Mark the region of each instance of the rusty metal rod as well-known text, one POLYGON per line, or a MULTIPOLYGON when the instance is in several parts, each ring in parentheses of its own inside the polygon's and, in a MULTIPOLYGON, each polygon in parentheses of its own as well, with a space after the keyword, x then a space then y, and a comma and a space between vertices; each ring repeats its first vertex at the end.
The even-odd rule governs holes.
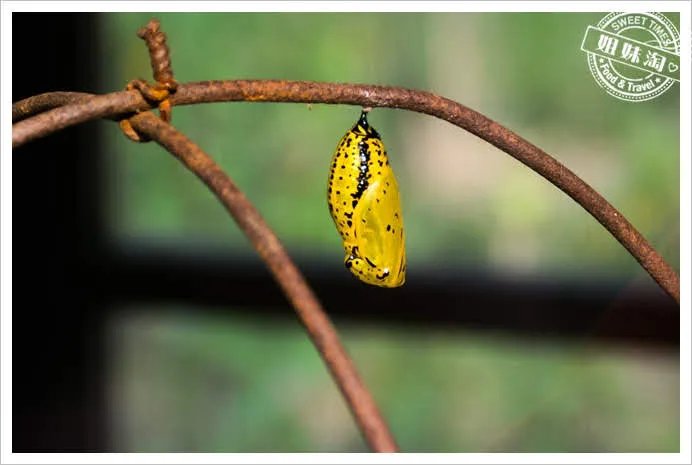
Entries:
POLYGON ((279 240, 260 214, 230 177, 197 145, 171 125, 164 122, 150 112, 143 112, 130 119, 133 128, 139 133, 159 144, 175 156, 191 171, 202 180, 221 202, 237 223, 266 264, 295 309, 316 348, 324 360, 346 400, 367 443, 375 452, 397 452, 398 448, 375 402, 359 376, 355 366, 340 342, 337 333, 317 299, 279 240))
MULTIPOLYGON (((577 202, 611 233, 629 252, 665 291, 679 304, 680 300, 679 276, 626 218, 590 186, 571 171, 548 154, 508 129, 477 112, 456 102, 427 92, 388 86, 324 83, 304 81, 242 80, 238 81, 210 81, 180 84, 170 99, 172 106, 214 102, 237 101, 320 103, 399 108, 431 115, 449 122, 472 133, 515 158, 545 178, 577 202)), ((114 117, 152 108, 138 92, 133 90, 97 96, 86 102, 62 106, 17 123, 13 127, 13 148, 35 139, 76 124, 97 118, 114 117)), ((51 94, 43 94, 15 104, 23 109, 21 116, 29 116, 33 101, 44 110, 51 94)), ((13 121, 16 114, 13 105, 13 121)))

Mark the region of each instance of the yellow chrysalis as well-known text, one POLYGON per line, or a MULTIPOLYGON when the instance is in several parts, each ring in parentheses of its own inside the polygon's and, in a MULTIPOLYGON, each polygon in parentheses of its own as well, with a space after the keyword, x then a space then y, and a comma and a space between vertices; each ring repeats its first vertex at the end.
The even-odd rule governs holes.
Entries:
POLYGON ((345 252, 345 266, 359 279, 369 284, 384 287, 397 287, 404 284, 406 267, 404 229, 398 186, 394 173, 389 163, 384 145, 377 131, 368 124, 367 113, 363 111, 359 119, 340 141, 332 158, 328 184, 328 202, 329 210, 338 231, 342 238, 345 252))

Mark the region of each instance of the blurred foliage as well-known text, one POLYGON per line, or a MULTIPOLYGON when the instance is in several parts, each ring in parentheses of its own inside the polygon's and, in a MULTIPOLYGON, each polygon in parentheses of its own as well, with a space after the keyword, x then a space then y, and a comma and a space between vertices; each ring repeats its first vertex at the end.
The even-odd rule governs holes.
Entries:
MULTIPOLYGON (((356 326, 343 322, 338 324, 343 340, 402 447, 406 452, 669 452, 679 449, 679 389, 678 360, 665 354, 619 351, 602 347, 586 350, 579 344, 526 341, 460 332, 397 330, 356 326)), ((114 432, 117 450, 144 452, 363 452, 368 451, 344 402, 319 357, 296 320, 271 322, 258 318, 200 318, 193 309, 177 308, 157 309, 129 308, 114 322, 111 337, 117 357, 113 365, 114 432)))
MULTIPOLYGON (((146 48, 135 32, 153 16, 159 17, 168 36, 176 78, 181 82, 217 79, 286 79, 383 84, 427 90, 461 102, 503 124, 562 161, 625 214, 675 268, 679 268, 679 87, 645 104, 618 101, 598 87, 579 48, 587 26, 596 24, 604 14, 383 14, 363 13, 181 14, 114 13, 103 15, 105 91, 123 88, 130 78, 151 76, 146 48)), ((435 451, 525 450, 542 451, 580 450, 649 451, 677 449, 677 367, 631 356, 586 355, 565 347, 538 348, 470 337, 420 333, 409 335, 353 329, 345 339, 406 450, 435 451), (641 369, 664 371, 649 387, 636 385, 641 369)), ((645 274, 617 241, 567 196, 504 153, 449 124, 417 113, 375 108, 369 120, 382 135, 399 180, 406 228, 409 277, 445 266, 533 276, 618 276, 633 280, 645 274)), ((174 320, 154 321, 146 341, 164 345, 144 348, 121 373, 130 394, 123 409, 160 408, 150 417, 133 412, 123 448, 145 450, 287 451, 363 450, 363 444, 321 363, 299 328, 273 328, 236 321, 181 325, 174 320)), ((360 108, 328 105, 231 103, 174 108, 173 123, 212 156, 242 188, 291 252, 303 261, 326 264, 347 279, 340 241, 327 210, 325 193, 329 159, 340 137, 356 120, 360 108)), ((110 229, 116 241, 149 239, 177 247, 200 242, 229 255, 253 256, 247 242, 211 193, 172 157, 153 144, 131 144, 114 127, 108 131, 110 229)), ((125 325, 138 343, 138 329, 125 325)))
MULTIPOLYGON (((615 100, 599 88, 590 74, 579 45, 587 25, 597 23, 600 14, 177 14, 158 14, 169 37, 175 76, 181 81, 244 78, 290 79, 385 84, 430 90, 469 105, 510 128, 559 159, 598 190, 631 220, 675 268, 679 266, 679 169, 679 88, 675 86, 654 101, 637 104, 615 100)), ((638 265, 602 227, 564 194, 503 153, 448 124, 422 115, 387 109, 375 109, 370 121, 382 134, 401 184, 410 272, 444 263, 455 266, 484 267, 527 274, 545 270, 552 274, 579 273, 591 269, 629 277, 640 272, 638 265)), ((358 117, 358 108, 300 104, 230 103, 175 108, 173 123, 212 155, 250 197, 290 250, 308 251, 309 258, 341 266, 341 244, 327 211, 325 190, 328 161, 339 139, 358 117)), ((112 227, 117 236, 192 239, 214 243, 230 253, 251 253, 244 239, 212 194, 174 159, 154 145, 133 145, 115 130, 109 132, 112 227)), ((106 71, 108 89, 122 88, 131 77, 151 75, 146 48, 135 32, 152 14, 105 14, 106 62, 114 67, 106 71)))

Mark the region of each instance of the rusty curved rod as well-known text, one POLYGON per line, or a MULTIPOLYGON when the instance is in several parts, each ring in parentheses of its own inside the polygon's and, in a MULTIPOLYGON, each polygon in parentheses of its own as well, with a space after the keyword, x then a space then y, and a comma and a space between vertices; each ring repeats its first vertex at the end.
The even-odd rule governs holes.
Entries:
POLYGON ((255 208, 239 188, 230 178, 201 148, 172 126, 164 122, 149 111, 138 114, 130 119, 132 126, 138 133, 156 142, 175 156, 191 171, 202 180, 217 197, 232 216, 266 264, 294 307, 301 321, 326 364, 345 398, 369 446, 376 452, 398 452, 396 443, 368 390, 360 378, 355 366, 339 341, 338 335, 314 294, 276 236, 255 208))
MULTIPOLYGON (((614 236, 669 295, 680 304, 679 276, 675 271, 627 219, 595 190, 575 174, 548 154, 508 129, 473 110, 456 102, 427 92, 388 86, 376 86, 357 84, 339 84, 302 81, 241 80, 237 81, 210 81, 181 84, 171 98, 171 105, 178 105, 230 101, 285 102, 343 104, 377 107, 400 108, 435 116, 470 132, 510 155, 542 176, 577 202, 614 236)), ((97 118, 114 117, 152 108, 137 91, 123 91, 90 98, 86 101, 65 105, 65 97, 60 93, 39 95, 13 105, 13 121, 32 114, 32 107, 49 109, 52 99, 57 100, 53 106, 64 105, 13 125, 13 148, 35 139, 76 124, 97 118)))
POLYGON ((72 104, 86 102, 97 96, 89 93, 60 91, 62 92, 52 92, 36 95, 14 103, 12 107, 12 124, 16 123, 37 114, 59 107, 72 104))

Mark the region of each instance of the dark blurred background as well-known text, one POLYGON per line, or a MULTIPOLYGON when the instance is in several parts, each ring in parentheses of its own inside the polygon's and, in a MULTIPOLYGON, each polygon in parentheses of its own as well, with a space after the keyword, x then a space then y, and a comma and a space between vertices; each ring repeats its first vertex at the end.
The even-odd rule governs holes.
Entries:
MULTIPOLYGON (((406 111, 375 109, 369 118, 387 146, 401 189, 409 260, 406 286, 391 291, 358 283, 343 267, 343 250, 326 208, 325 186, 330 154, 360 113, 358 107, 318 105, 235 103, 174 108, 173 123, 212 155, 248 195, 280 237, 325 306, 404 451, 449 452, 670 452, 679 450, 679 309, 613 238, 580 207, 547 182, 495 148, 442 121, 406 111)), ((100 121, 73 127, 13 152, 13 451, 222 452, 363 451, 367 449, 326 370, 271 276, 216 199, 172 157, 156 145, 129 143, 112 122, 100 121)), ((596 24, 603 14, 293 14, 159 14, 171 48, 175 75, 181 82, 241 78, 294 79, 395 85, 432 91, 473 107, 546 150, 586 180, 627 216, 672 266, 679 271, 679 86, 654 100, 638 104, 614 100, 595 84, 579 46, 587 26, 596 24)), ((130 78, 151 76, 145 44, 135 34, 152 14, 13 14, 13 101, 48 91, 67 90, 105 93, 123 88, 130 78)))

